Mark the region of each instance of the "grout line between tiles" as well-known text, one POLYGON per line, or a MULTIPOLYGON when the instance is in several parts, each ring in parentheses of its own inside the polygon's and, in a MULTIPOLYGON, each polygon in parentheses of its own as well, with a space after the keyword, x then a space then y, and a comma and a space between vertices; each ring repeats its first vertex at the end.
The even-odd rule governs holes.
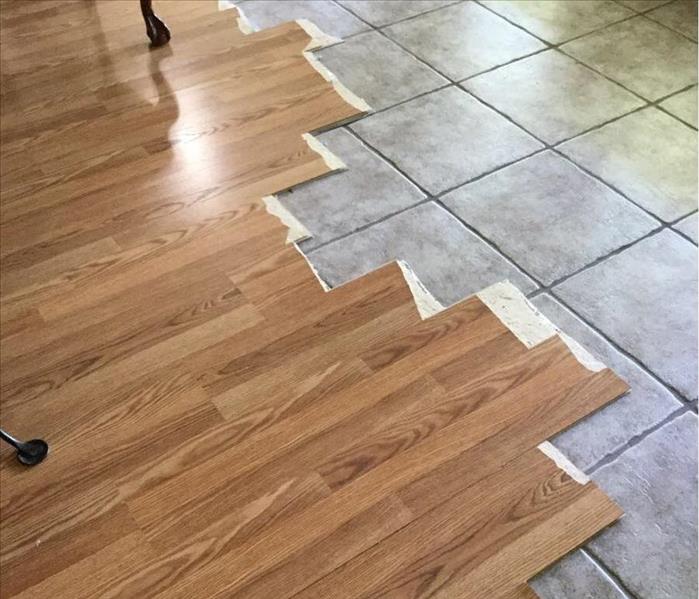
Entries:
POLYGON ((537 287, 541 286, 541 282, 535 277, 528 273, 511 258, 495 243, 483 236, 479 231, 448 209, 439 198, 434 198, 435 204, 445 211, 451 216, 461 223, 464 227, 503 258, 508 263, 521 274, 535 283, 537 287))
POLYGON ((300 249, 310 257, 316 251, 328 245, 345 239, 353 235, 364 231, 372 227, 412 209, 430 202, 431 197, 426 197, 417 202, 387 214, 378 219, 360 226, 348 232, 337 236, 330 240, 326 241, 306 250, 302 240, 299 244, 300 249))
POLYGON ((692 404, 690 400, 668 383, 664 381, 639 359, 626 350, 593 323, 589 321, 579 312, 558 295, 555 289, 549 289, 548 293, 569 311, 601 337, 619 353, 628 359, 648 375, 670 393, 681 404, 692 404))
POLYGON ((638 13, 634 13, 626 17, 606 24, 592 30, 556 43, 550 42, 536 34, 528 30, 523 26, 513 21, 484 4, 479 0, 474 0, 475 3, 500 18, 543 43, 549 48, 556 48, 561 45, 607 28, 613 25, 621 23, 640 16, 638 13))
MULTIPOLYGON (((372 151, 383 159, 426 195, 426 199, 408 208, 403 209, 332 240, 326 242, 310 250, 309 254, 324 246, 369 228, 394 216, 418 205, 433 201, 454 217, 466 228, 492 248, 510 264, 537 284, 539 288, 529 295, 549 292, 624 355, 630 358, 645 372, 664 387, 677 399, 684 404, 688 401, 679 392, 660 379, 644 364, 616 344, 590 322, 564 303, 553 291, 552 286, 546 286, 535 276, 529 273, 501 249, 498 245, 487 239, 474 228, 450 210, 442 203, 441 198, 455 189, 483 178, 493 173, 548 149, 553 151, 602 183, 651 216, 656 221, 660 222, 654 215, 631 200, 627 196, 605 181, 579 165, 552 146, 543 141, 539 140, 545 147, 509 163, 505 164, 446 190, 437 195, 433 195, 410 177, 393 161, 347 126, 346 130, 372 151)), ((684 215, 671 223, 663 223, 652 231, 620 249, 611 252, 595 260, 594 265, 604 262, 607 258, 628 248, 641 240, 665 229, 686 217, 684 215)), ((555 282, 556 285, 572 275, 567 277, 555 282)), ((531 135, 527 130, 515 123, 521 129, 531 135)))
POLYGON ((695 40, 682 32, 675 29, 649 16, 649 14, 658 8, 660 8, 667 5, 661 5, 639 15, 652 22, 674 33, 695 44, 697 44, 697 40, 695 40))
POLYGON ((619 254, 639 242, 658 233, 668 227, 665 225, 660 225, 643 235, 627 243, 622 245, 599 257, 593 260, 587 264, 572 272, 560 277, 549 284, 543 285, 538 289, 529 295, 530 299, 544 293, 574 277, 594 267, 610 258, 619 254))
MULTIPOLYGON (((625 18, 612 22, 593 30, 555 44, 547 41, 493 10, 479 1, 475 0, 478 5, 489 11, 515 27, 534 37, 546 45, 548 49, 556 50, 565 56, 573 60, 578 64, 590 70, 645 102, 647 104, 612 120, 620 118, 648 106, 655 106, 669 97, 693 87, 696 83, 689 85, 682 89, 671 93, 653 101, 646 98, 623 84, 573 56, 560 47, 568 43, 638 17, 645 17, 646 15, 637 12, 625 18)), ((661 110, 686 125, 696 130, 697 128, 662 108, 661 110)), ((647 19, 681 35, 683 34, 652 19, 646 17, 647 19)), ((482 74, 482 72, 459 81, 462 82, 482 74)), ((696 44, 697 42, 686 36, 682 36, 696 44)), ((506 65, 500 65, 489 70, 494 70, 506 65)), ((582 132, 572 137, 576 137, 586 132, 582 132)), ((568 140, 563 140, 556 143, 562 143, 568 140)), ((602 126, 607 123, 603 123, 597 127, 602 126)))
MULTIPOLYGON (((535 139, 545 146, 526 156, 517 159, 441 192, 436 195, 431 194, 404 172, 396 163, 370 144, 348 126, 344 128, 367 147, 384 160, 425 194, 426 198, 422 201, 348 233, 318 246, 309 251, 310 254, 324 246, 346 237, 384 221, 411 208, 432 201, 458 220, 466 229, 470 231, 505 259, 510 264, 537 284, 539 288, 530 294, 530 298, 548 291, 558 301, 590 328, 598 334, 614 348, 671 393, 681 406, 674 414, 682 413, 693 408, 694 403, 687 399, 673 387, 663 381, 642 362, 624 349, 560 298, 554 291, 553 286, 558 284, 580 272, 603 262, 610 257, 620 253, 642 240, 670 227, 686 217, 685 215, 671 222, 662 222, 653 214, 638 204, 608 182, 578 164, 555 147, 640 110, 653 106, 696 85, 692 84, 680 90, 675 91, 654 101, 650 101, 634 92, 627 90, 644 101, 644 105, 608 121, 584 131, 570 138, 560 141, 555 144, 549 144, 528 131, 499 110, 485 102, 459 85, 457 81, 449 77, 390 37, 378 28, 373 26, 348 8, 343 6, 345 10, 364 22, 370 27, 391 41, 419 62, 425 65, 449 81, 451 83, 438 89, 423 93, 420 97, 455 85, 535 139), (473 182, 546 150, 551 150, 620 195, 661 224, 647 234, 620 248, 616 249, 604 256, 598 258, 594 262, 567 276, 555 281, 553 285, 545 286, 534 276, 521 267, 495 244, 485 238, 474 228, 448 209, 443 203, 440 198, 455 189, 473 182)), ((638 16, 634 14, 625 19, 608 24, 603 27, 574 38, 563 43, 576 39, 638 16)), ((625 89, 622 85, 574 58, 570 57, 578 63, 625 89)), ((652 428, 634 437, 638 443, 656 428, 652 428)), ((614 460, 629 447, 622 447, 614 453, 614 460)), ((497 13, 493 13, 499 17, 530 34, 531 33, 506 19, 497 13)), ((557 46, 541 40, 547 45, 548 49, 558 49, 557 46)), ((508 64, 532 56, 528 55, 512 60, 508 64)), ((505 65, 498 65, 488 70, 494 70, 505 65)), ((411 101, 414 97, 399 103, 402 104, 411 101)), ((377 111, 382 112, 399 104, 377 111)), ((686 125, 681 119, 671 115, 679 121, 686 125)), ((547 51, 543 49, 533 54, 547 51)), ((440 7, 434 10, 440 10, 447 7, 440 7)), ((422 15, 414 15, 411 19, 422 15)), ((488 9, 479 3, 483 8, 488 9)))
POLYGON ((449 4, 438 6, 434 8, 426 10, 417 14, 379 25, 374 25, 356 13, 350 8, 344 5, 336 0, 332 0, 332 2, 357 18, 373 29, 379 29, 392 26, 406 21, 413 20, 427 14, 439 11, 445 8, 466 2, 468 0, 454 0, 449 4))
POLYGON ((621 455, 631 448, 637 445, 650 435, 664 426, 687 412, 692 411, 693 406, 690 404, 686 404, 679 407, 662 419, 629 439, 621 446, 610 452, 586 469, 586 474, 592 475, 603 467, 612 463, 621 455))
POLYGON ((620 592, 624 599, 638 599, 636 595, 630 590, 619 576, 614 572, 597 556, 586 546, 581 548, 581 550, 593 563, 608 580, 620 592))
MULTIPOLYGON (((662 222, 654 215, 601 178, 582 167, 555 147, 631 114, 649 107, 655 107, 696 131, 696 128, 659 106, 661 102, 694 86, 693 84, 653 101, 650 101, 573 57, 569 57, 573 60, 633 94, 644 102, 642 106, 582 132, 570 138, 562 140, 553 145, 539 140, 545 147, 529 155, 480 175, 472 180, 464 182, 435 196, 430 194, 414 181, 413 182, 426 195, 426 199, 412 207, 432 201, 457 219, 464 227, 486 243, 519 271, 541 285, 536 277, 531 276, 495 244, 486 239, 457 215, 451 212, 442 202, 440 197, 453 190, 529 157, 540 152, 551 150, 614 191, 653 218, 656 222, 660 222, 659 226, 643 236, 597 259, 575 272, 561 278, 548 286, 542 286, 529 296, 532 297, 548 291, 553 297, 618 351, 664 388, 668 390, 678 402, 679 407, 667 417, 630 439, 622 446, 605 456, 590 468, 588 472, 595 472, 604 465, 613 462, 626 451, 673 419, 690 410, 696 410, 696 402, 687 400, 675 389, 662 380, 639 360, 624 349, 560 298, 552 288, 557 285, 583 271, 603 262, 610 257, 618 254, 644 239, 663 231, 686 217, 684 216, 671 222, 662 222)), ((627 599, 636 599, 635 595, 631 592, 618 575, 611 570, 604 562, 588 549, 582 549, 599 569, 620 591, 627 599)), ((420 95, 425 95, 456 85, 462 89, 460 83, 484 73, 479 73, 458 82, 447 76, 391 38, 378 28, 368 24, 373 30, 378 32, 401 48, 407 53, 448 80, 450 84, 420 95)), ((358 140, 379 155, 405 177, 411 180, 399 167, 348 127, 346 127, 358 140)), ((640 15, 635 13, 625 19, 610 23, 603 27, 562 42, 566 43, 640 15)), ((547 47, 534 53, 510 61, 505 64, 510 64, 550 49, 558 49, 558 46, 542 40, 547 47)), ((495 108, 482 101, 473 94, 469 94, 526 132, 531 135, 527 130, 495 108)), ((495 70, 506 65, 502 64, 483 72, 495 70)), ((382 112, 398 105, 398 104, 378 111, 382 112)), ((399 103, 403 104, 416 98, 411 98, 399 103)), ((558 50, 564 55, 570 56, 562 50, 558 50)), ((347 237, 357 231, 353 231, 343 237, 347 237)), ((687 239, 681 232, 674 231, 687 239)), ((511 24, 527 31, 512 22, 511 24)), ((389 216, 378 221, 388 220, 389 216)), ((363 227, 368 228, 375 223, 363 227)), ((496 15, 503 19, 502 15, 496 15)))
POLYGON ((543 285, 538 289, 527 295, 528 299, 532 299, 538 296, 551 291, 555 287, 563 283, 577 275, 593 267, 622 252, 636 244, 667 229, 681 236, 691 243, 697 245, 691 238, 673 227, 688 217, 698 213, 695 211, 668 223, 662 223, 658 226, 650 231, 628 243, 613 250, 599 257, 580 268, 570 273, 559 278, 547 285, 543 285))
POLYGON ((667 0, 659 5, 655 6, 648 7, 644 9, 631 7, 632 6, 627 6, 618 0, 612 0, 617 4, 623 7, 628 8, 633 11, 640 15, 644 13, 655 9, 670 3, 675 0, 667 0))

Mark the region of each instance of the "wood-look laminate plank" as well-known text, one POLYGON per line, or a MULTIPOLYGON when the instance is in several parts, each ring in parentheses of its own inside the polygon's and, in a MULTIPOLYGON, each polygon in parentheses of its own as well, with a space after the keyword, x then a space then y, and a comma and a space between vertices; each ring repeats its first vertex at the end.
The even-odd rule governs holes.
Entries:
MULTIPOLYGON (((579 382, 583 368, 569 354, 567 360, 556 347, 563 342, 546 343, 538 353, 550 353, 544 364, 549 363, 529 380, 498 396, 479 410, 460 419, 445 428, 440 435, 430 436, 425 441, 398 454, 388 461, 382 463, 292 520, 284 521, 264 533, 265 543, 246 543, 233 554, 192 576, 190 583, 170 589, 170 596, 188 596, 204 579, 216 593, 231 594, 279 564, 305 546, 322 538, 386 495, 397 491, 458 455, 497 435, 510 424, 525 420, 547 403, 541 399, 542 381, 547 381, 546 387, 548 402, 575 401, 572 389, 579 382), (270 546, 276 547, 274 553, 265 550, 270 546)), ((141 523, 137 504, 131 504, 136 521, 141 523)), ((140 506, 153 502, 153 497, 139 500, 140 506)), ((600 381, 607 375, 599 374, 586 377, 600 381)))
MULTIPOLYGON (((557 468, 553 462, 537 449, 531 449, 490 476, 470 486, 347 563, 296 596, 305 599, 333 596, 338 599, 351 598, 426 598, 438 594, 497 558, 498 553, 523 536, 545 524, 567 506, 596 491, 593 484, 581 485, 557 468)), ((621 514, 608 499, 603 524, 608 525, 621 514)), ((474 591, 480 587, 458 584, 465 594, 450 595, 472 598, 489 596, 474 591)), ((491 582, 495 582, 499 576, 493 576, 491 582)))
POLYGON ((25 599, 43 597, 63 597, 75 599, 93 599, 122 596, 130 596, 128 587, 120 584, 128 575, 138 573, 143 565, 153 554, 152 550, 139 532, 135 532, 108 545, 66 568, 45 578, 38 583, 14 595, 5 595, 25 599))
POLYGON ((396 263, 326 293, 298 250, 286 244, 287 228, 267 212, 260 198, 330 172, 325 161, 300 135, 359 116, 302 56, 311 38, 294 22, 245 36, 235 25, 236 10, 219 13, 216 1, 159 0, 157 8, 174 32, 170 45, 148 52, 137 2, 51 2, 1 2, 2 47, 0 204, 2 424, 23 436, 45 433, 53 449, 45 465, 22 471, 6 448, 0 448, 0 596, 5 597, 198 597, 459 596, 526 597, 526 579, 618 516, 618 509, 596 489, 574 483, 535 446, 626 390, 610 371, 589 372, 556 337, 528 350, 478 298, 471 298, 423 321, 396 263))

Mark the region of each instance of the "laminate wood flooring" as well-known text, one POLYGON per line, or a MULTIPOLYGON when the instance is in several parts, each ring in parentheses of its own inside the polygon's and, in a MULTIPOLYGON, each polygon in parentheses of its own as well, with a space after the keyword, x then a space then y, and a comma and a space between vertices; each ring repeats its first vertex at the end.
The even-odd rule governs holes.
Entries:
POLYGON ((1 314, 2 426, 22 436, 45 436, 52 448, 46 462, 32 469, 20 467, 6 446, 0 454, 0 593, 1 597, 324 598, 532 598, 526 580, 619 517, 621 511, 593 483, 576 481, 536 446, 627 390, 610 370, 588 371, 556 335, 528 349, 477 296, 422 321, 400 268, 395 263, 326 293, 301 254, 285 241, 288 229, 265 210, 261 197, 331 171, 301 135, 360 115, 305 60, 309 35, 295 22, 245 36, 235 25, 235 11, 218 12, 215 1, 155 2, 174 35, 169 47, 148 51, 136 2, 4 1, 0 4, 2 43, 1 314))

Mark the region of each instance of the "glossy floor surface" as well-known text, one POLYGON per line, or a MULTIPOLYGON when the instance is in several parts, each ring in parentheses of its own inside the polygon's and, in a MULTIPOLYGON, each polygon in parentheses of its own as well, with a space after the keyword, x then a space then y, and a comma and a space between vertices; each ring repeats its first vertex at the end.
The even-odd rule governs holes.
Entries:
MULTIPOLYGON (((229 496, 223 440, 274 420, 279 412, 239 413, 237 395, 289 393, 261 385, 260 364, 279 361, 299 347, 230 362, 239 323, 255 326, 255 316, 237 290, 247 282, 224 265, 246 258, 251 236, 280 246, 285 228, 269 238, 269 218, 256 209, 258 196, 328 172, 325 162, 300 141, 299 134, 355 115, 341 102, 329 109, 334 94, 303 61, 279 64, 276 49, 245 55, 232 17, 212 17, 206 2, 158 7, 176 34, 171 47, 148 54, 136 2, 76 3, 13 3, 23 8, 2 11, 2 90, 3 424, 23 434, 43 433, 53 442, 52 462, 61 485, 38 471, 20 473, 3 447, 2 503, 4 570, 18 584, 1 591, 106 596, 93 576, 99 561, 110 566, 100 572, 123 597, 161 592, 162 581, 227 550, 204 541, 176 554, 149 579, 130 576, 149 561, 133 532, 136 523, 119 498, 146 491, 131 509, 155 540, 170 548, 192 525, 207 528, 229 496), (293 117, 296 107, 317 101, 287 136, 246 93, 265 61, 284 68, 286 100, 272 109, 293 117), (205 459, 211 467, 197 483, 167 486, 170 476, 205 459), (211 478, 220 479, 225 491, 203 511, 197 503, 211 478), (159 518, 190 499, 185 521, 159 518), (278 173, 272 182, 256 170, 260 151, 269 157, 264 170, 278 173), (237 81, 224 59, 233 54, 245 77, 237 81), (240 217, 252 219, 243 239, 232 234, 240 217), (250 138, 269 139, 250 158, 250 138), (151 490, 161 482, 163 501, 151 490), (233 380, 246 382, 232 393, 233 380), (79 485, 94 481, 88 494, 79 485)), ((315 234, 304 246, 324 279, 336 285, 398 256, 407 259, 431 291, 447 304, 506 277, 531 294, 540 308, 630 382, 633 393, 558 437, 557 443, 626 509, 627 517, 533 584, 541 597, 696 597, 696 512, 695 321, 696 205, 694 167, 696 71, 692 3, 652 1, 548 3, 521 3, 289 1, 242 3, 251 21, 265 27, 304 15, 347 42, 321 51, 322 60, 358 93, 371 101, 379 114, 319 137, 351 166, 345 173, 297 189, 284 200, 315 234), (517 212, 507 200, 511 188, 528 191, 517 212), (627 62, 641 53, 642 69, 627 62), (428 41, 437 34, 447 47, 428 41), (483 198, 501 208, 489 211, 483 198)), ((328 484, 310 475, 264 502, 250 506, 248 524, 324 496, 328 484)), ((277 287, 294 282, 319 290, 293 250, 286 249, 253 272, 256 277, 269 271, 277 287)), ((356 371, 325 365, 318 384, 351 384, 356 371)), ((387 295, 371 278, 355 299, 387 295)), ((308 310, 283 324, 303 326, 316 296, 307 297, 308 310)), ((383 507, 400 520, 407 513, 391 497, 383 507)), ((300 50, 308 39, 289 32, 289 46, 300 50)), ((403 301, 403 283, 388 293, 389 301, 403 301)), ((294 395, 312 399, 314 390, 301 386, 294 395)), ((268 314, 276 303, 257 297, 268 314)), ((337 485, 329 467, 320 476, 337 485)))
POLYGON ((532 598, 527 580, 621 516, 613 500, 540 443, 626 391, 628 386, 608 369, 582 365, 548 323, 537 343, 505 326, 506 318, 489 307, 518 294, 474 297, 422 321, 401 267, 394 263, 328 293, 297 249, 285 243, 288 228, 266 210, 260 196, 326 174, 326 158, 309 148, 301 133, 359 116, 306 60, 309 35, 295 22, 246 36, 235 28, 234 11, 222 14, 209 2, 161 3, 175 37, 170 46, 147 53, 134 3, 9 3, 1 8, 7 63, 3 64, 2 423, 16 432, 41 431, 52 444, 48 460, 29 470, 3 448, 1 468, 1 597, 256 597, 467 597, 532 598))
POLYGON ((697 598, 696 541, 697 504, 696 417, 697 377, 697 2, 684 0, 406 1, 327 0, 237 3, 255 26, 266 27, 289 18, 306 16, 345 42, 318 52, 321 61, 375 109, 375 114, 319 137, 351 167, 348 171, 296 189, 283 200, 315 235, 301 246, 326 281, 337 286, 397 257, 407 260, 431 292, 447 306, 505 277, 527 292, 540 309, 630 383, 632 393, 557 437, 556 444, 624 507, 626 515, 620 522, 534 583, 541 598, 697 598))

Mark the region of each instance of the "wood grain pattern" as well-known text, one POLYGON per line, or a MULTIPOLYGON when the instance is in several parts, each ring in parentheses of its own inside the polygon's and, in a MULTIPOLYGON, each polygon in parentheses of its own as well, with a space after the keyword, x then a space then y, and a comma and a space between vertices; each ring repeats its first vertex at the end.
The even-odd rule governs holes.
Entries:
POLYGON ((393 264, 327 293, 296 249, 285 244, 286 228, 266 211, 260 197, 328 173, 324 160, 307 146, 300 135, 359 116, 304 59, 309 36, 294 22, 246 36, 235 27, 235 11, 218 12, 216 1, 160 0, 157 8, 175 34, 167 47, 148 51, 136 2, 1 1, 2 115, 0 201, 2 425, 22 436, 45 435, 53 449, 47 461, 33 470, 19 467, 6 447, 0 449, 0 595, 4 597, 108 598, 113 597, 214 598, 535 597, 525 581, 619 516, 619 509, 592 484, 578 485, 535 446, 626 391, 614 373, 586 371, 557 337, 528 350, 479 299, 471 298, 422 322, 399 267, 393 264))

